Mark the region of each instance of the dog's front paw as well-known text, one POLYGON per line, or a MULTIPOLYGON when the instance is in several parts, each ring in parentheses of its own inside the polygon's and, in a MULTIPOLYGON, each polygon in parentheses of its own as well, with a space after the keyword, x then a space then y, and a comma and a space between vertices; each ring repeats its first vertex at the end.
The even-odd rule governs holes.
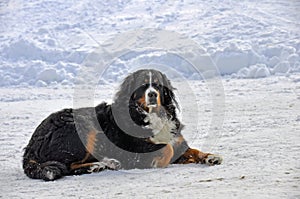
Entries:
POLYGON ((121 167, 121 163, 117 160, 116 159, 104 158, 102 161, 102 163, 104 163, 108 169, 113 170, 119 170, 121 167))
POLYGON ((96 162, 92 163, 92 167, 91 165, 88 171, 88 172, 92 173, 93 172, 99 172, 105 169, 113 170, 117 170, 121 168, 121 164, 118 160, 114 159, 105 158, 100 162, 96 162))
POLYGON ((210 165, 208 166, 218 165, 222 163, 223 159, 221 156, 213 154, 209 154, 205 160, 205 164, 210 165))

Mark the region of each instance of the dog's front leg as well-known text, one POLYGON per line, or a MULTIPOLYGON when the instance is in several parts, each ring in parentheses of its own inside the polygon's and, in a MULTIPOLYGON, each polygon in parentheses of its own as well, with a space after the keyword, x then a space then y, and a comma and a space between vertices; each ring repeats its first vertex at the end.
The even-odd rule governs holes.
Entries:
POLYGON ((205 153, 200 151, 200 150, 189 148, 173 163, 178 164, 183 164, 196 163, 200 163, 210 165, 210 166, 215 165, 221 164, 223 159, 222 158, 221 156, 209 153, 205 153))

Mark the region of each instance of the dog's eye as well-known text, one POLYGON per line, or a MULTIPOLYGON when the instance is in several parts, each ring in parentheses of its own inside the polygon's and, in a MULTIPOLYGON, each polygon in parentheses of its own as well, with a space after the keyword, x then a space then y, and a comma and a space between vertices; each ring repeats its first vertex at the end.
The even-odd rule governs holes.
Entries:
POLYGON ((159 89, 160 85, 156 83, 154 83, 151 85, 155 88, 159 89))
POLYGON ((143 90, 147 88, 147 84, 145 83, 141 85, 138 89, 139 91, 139 89, 143 89, 143 90))

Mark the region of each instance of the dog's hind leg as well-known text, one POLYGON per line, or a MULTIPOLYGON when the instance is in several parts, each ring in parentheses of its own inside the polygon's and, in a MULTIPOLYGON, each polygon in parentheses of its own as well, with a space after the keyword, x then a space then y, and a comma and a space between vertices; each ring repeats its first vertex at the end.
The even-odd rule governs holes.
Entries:
POLYGON ((46 181, 50 181, 58 179, 62 177, 63 176, 68 174, 68 170, 65 164, 55 161, 48 161, 44 163, 39 163, 33 160, 26 160, 23 162, 23 166, 25 174, 29 177, 35 179, 42 179, 46 181))

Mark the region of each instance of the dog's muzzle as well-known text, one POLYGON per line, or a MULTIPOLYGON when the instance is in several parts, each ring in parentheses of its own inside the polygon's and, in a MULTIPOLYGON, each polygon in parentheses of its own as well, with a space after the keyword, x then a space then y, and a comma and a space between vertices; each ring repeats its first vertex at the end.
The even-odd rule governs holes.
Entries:
POLYGON ((146 106, 149 107, 156 107, 158 104, 158 99, 159 95, 158 94, 158 90, 157 92, 154 88, 151 88, 147 89, 145 94, 146 98, 146 106))
POLYGON ((149 98, 148 102, 149 100, 148 105, 152 106, 150 105, 157 105, 157 96, 158 96, 156 92, 149 92, 148 95, 148 100, 149 98))

